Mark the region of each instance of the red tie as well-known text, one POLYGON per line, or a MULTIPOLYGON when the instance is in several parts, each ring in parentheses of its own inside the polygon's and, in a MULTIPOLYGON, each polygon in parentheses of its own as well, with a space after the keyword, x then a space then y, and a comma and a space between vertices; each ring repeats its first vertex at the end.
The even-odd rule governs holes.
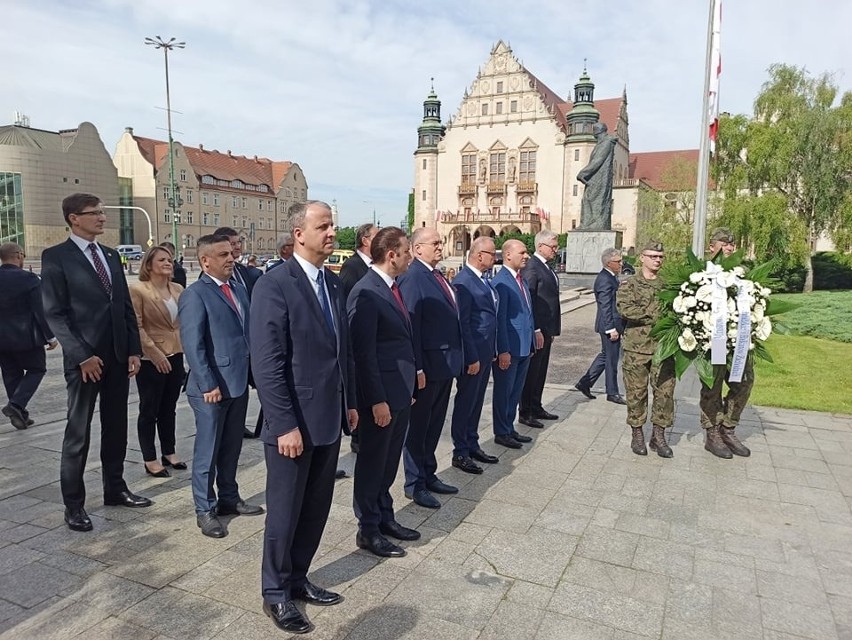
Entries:
POLYGON ((530 302, 527 296, 527 293, 523 283, 522 277, 520 273, 516 273, 516 278, 517 282, 522 294, 522 297, 526 303, 529 308, 530 302))
POLYGON ((220 285, 220 287, 231 305, 236 312, 239 313, 237 305, 232 293, 229 283, 224 283, 220 285))
POLYGON ((436 278, 441 286, 444 293, 454 308, 456 306, 455 301, 451 292, 448 284, 444 277, 438 269, 434 269, 433 273, 436 278))
POLYGON ((91 243, 87 246, 91 253, 95 270, 99 280, 110 297, 112 293, 112 285, 104 265, 97 250, 95 243, 91 243))
POLYGON ((398 285, 394 282, 391 286, 391 290, 394 297, 397 303, 400 308, 407 323, 410 322, 409 314, 399 291, 398 285))

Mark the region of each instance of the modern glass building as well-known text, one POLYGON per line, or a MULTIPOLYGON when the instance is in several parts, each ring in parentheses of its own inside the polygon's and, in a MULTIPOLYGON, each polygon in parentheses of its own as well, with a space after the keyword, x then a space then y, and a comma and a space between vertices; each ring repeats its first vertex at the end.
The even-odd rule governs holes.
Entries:
POLYGON ((0 172, 0 243, 14 242, 25 248, 24 217, 22 182, 22 177, 20 173, 6 172, 0 172))

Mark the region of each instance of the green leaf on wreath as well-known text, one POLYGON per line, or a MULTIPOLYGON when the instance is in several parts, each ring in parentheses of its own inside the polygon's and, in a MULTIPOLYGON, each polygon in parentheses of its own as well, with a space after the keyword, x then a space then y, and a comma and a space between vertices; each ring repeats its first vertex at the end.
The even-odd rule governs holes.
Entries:
POLYGON ((754 353, 755 357, 760 358, 769 362, 774 362, 773 358, 763 342, 755 341, 755 346, 754 353))
POLYGON ((756 266, 747 272, 745 278, 762 285, 763 286, 767 286, 770 279, 769 277, 776 261, 772 260, 756 266))
POLYGON ((691 247, 688 247, 686 252, 687 258, 687 265, 689 269, 689 273, 697 271, 703 271, 706 265, 703 260, 696 256, 691 247))
POLYGON ((792 332, 790 328, 786 324, 777 321, 773 321, 772 326, 772 332, 783 335, 790 335, 792 332))
POLYGON ((724 270, 729 271, 741 264, 744 256, 744 253, 742 249, 736 251, 728 257, 722 257, 719 263, 724 270))
POLYGON ((784 314, 797 308, 802 305, 792 302, 771 297, 770 296, 765 314, 769 316, 784 314))
POLYGON ((677 340, 677 329, 663 335, 659 341, 652 360, 653 364, 660 364, 660 363, 676 354, 680 350, 677 340))
POLYGON ((681 378, 683 374, 689 367, 692 361, 682 350, 678 349, 677 350, 674 355, 675 361, 675 372, 677 379, 681 378))
POLYGON ((700 379, 705 385, 712 388, 714 385, 714 370, 709 360, 705 357, 698 357, 693 360, 693 363, 700 379))

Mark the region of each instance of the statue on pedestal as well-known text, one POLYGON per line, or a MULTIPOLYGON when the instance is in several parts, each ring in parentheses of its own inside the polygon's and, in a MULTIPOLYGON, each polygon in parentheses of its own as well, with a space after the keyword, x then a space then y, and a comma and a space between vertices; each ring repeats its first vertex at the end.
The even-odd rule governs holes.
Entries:
POLYGON ((607 126, 603 123, 599 122, 593 125, 593 132, 597 142, 592 152, 589 162, 577 175, 577 180, 585 185, 582 201, 580 226, 579 230, 611 230, 613 171, 612 166, 617 136, 607 136, 607 126))

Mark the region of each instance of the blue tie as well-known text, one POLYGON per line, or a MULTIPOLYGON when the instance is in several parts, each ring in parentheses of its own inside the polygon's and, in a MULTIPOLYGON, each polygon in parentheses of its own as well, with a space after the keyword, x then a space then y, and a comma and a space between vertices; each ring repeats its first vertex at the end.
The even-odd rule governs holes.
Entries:
POLYGON ((317 276, 317 282, 319 286, 319 299, 326 322, 332 335, 336 335, 334 325, 333 319, 330 307, 330 303, 324 284, 324 273, 321 268, 317 276))

